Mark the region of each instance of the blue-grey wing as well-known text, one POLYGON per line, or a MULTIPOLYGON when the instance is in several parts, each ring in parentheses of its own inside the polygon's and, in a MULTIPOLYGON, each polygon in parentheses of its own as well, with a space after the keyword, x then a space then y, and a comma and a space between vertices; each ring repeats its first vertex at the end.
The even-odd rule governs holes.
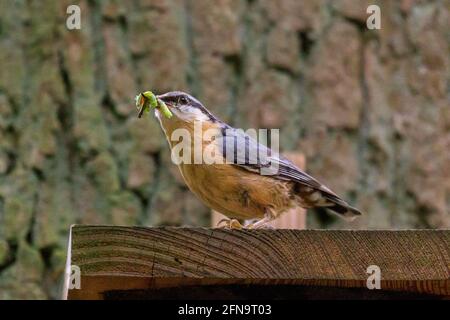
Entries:
POLYGON ((326 207, 337 213, 343 217, 352 219, 362 213, 357 209, 352 207, 328 188, 317 180, 301 170, 290 161, 276 152, 257 141, 255 137, 250 136, 240 129, 236 129, 229 127, 224 127, 218 140, 220 149, 226 162, 240 167, 256 174, 265 175, 269 175, 276 179, 285 180, 294 182, 298 185, 313 189, 307 192, 307 188, 299 188, 299 197, 305 197, 311 201, 311 205, 326 207), (316 197, 314 191, 319 191, 319 197, 316 197))
POLYGON ((252 172, 258 173, 264 175, 270 175, 278 179, 287 180, 291 180, 309 187, 323 191, 335 195, 332 191, 293 164, 292 162, 278 153, 258 142, 255 137, 249 135, 242 130, 229 127, 222 131, 222 135, 220 141, 220 147, 223 156, 228 163, 234 164, 252 172))

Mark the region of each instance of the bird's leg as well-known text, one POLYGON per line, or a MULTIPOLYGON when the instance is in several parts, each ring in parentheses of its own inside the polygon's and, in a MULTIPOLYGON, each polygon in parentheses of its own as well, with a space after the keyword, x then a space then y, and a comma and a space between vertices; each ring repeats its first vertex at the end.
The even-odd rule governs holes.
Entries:
POLYGON ((221 219, 217 224, 217 227, 228 229, 242 229, 243 227, 240 222, 236 219, 229 219, 223 218, 225 219, 221 219), (222 224, 223 224, 223 226, 219 226, 222 224))
POLYGON ((274 220, 277 216, 276 217, 275 213, 272 208, 267 208, 266 211, 264 218, 261 219, 253 223, 246 226, 245 227, 245 228, 250 229, 254 229, 271 228, 271 226, 267 225, 269 223, 274 220))

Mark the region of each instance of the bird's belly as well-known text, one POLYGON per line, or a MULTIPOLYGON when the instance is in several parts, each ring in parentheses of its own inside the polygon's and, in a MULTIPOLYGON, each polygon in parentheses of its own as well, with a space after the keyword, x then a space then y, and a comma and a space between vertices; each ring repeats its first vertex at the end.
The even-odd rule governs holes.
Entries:
POLYGON ((225 164, 210 165, 204 164, 181 164, 180 170, 186 183, 192 192, 196 194, 207 206, 231 218, 245 219, 258 218, 263 217, 268 207, 273 208, 275 212, 281 212, 292 206, 292 200, 289 195, 289 187, 286 182, 252 173, 233 165, 225 164))

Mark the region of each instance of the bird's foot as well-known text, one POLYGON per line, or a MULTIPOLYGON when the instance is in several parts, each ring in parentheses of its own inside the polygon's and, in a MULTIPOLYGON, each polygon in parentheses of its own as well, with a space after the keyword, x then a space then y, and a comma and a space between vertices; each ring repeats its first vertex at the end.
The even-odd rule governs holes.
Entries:
POLYGON ((274 220, 276 216, 273 212, 273 210, 271 209, 267 209, 264 218, 261 219, 249 224, 244 227, 247 229, 274 229, 274 227, 270 225, 270 222, 274 220))
POLYGON ((226 219, 224 218, 217 223, 217 227, 227 229, 243 229, 243 227, 241 223, 236 219, 226 219))
POLYGON ((257 220, 253 219, 254 220, 246 221, 246 222, 243 227, 245 229, 274 229, 274 227, 268 223, 271 221, 263 221, 265 222, 261 224, 260 222, 259 224, 257 223, 264 219, 257 220))
POLYGON ((252 223, 244 226, 245 229, 275 229, 272 225, 268 224, 271 222, 269 221, 263 221, 259 220, 261 221, 257 221, 254 223, 252 223), (262 223, 259 223, 260 222, 262 223))

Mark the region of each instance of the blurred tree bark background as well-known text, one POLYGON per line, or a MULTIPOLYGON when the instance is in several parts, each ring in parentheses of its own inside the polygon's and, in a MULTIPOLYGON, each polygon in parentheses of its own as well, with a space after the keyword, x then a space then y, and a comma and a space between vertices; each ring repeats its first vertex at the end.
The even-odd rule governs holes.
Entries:
POLYGON ((307 156, 307 170, 367 214, 351 225, 322 212, 311 212, 308 217, 308 228, 445 228, 450 226, 450 1, 348 1, 246 0, 18 1, 0 0, 0 298, 58 298, 65 259, 65 250, 69 226, 74 223, 136 225, 209 225, 209 211, 186 188, 175 166, 171 164, 167 143, 156 121, 148 118, 138 121, 133 99, 136 93, 150 89, 158 93, 182 89, 199 98, 207 107, 228 123, 241 128, 281 128, 282 151, 301 151, 307 156), (368 30, 365 23, 367 6, 373 2, 381 7, 381 30, 368 30), (66 29, 67 7, 75 3, 81 7, 81 30, 66 29))

